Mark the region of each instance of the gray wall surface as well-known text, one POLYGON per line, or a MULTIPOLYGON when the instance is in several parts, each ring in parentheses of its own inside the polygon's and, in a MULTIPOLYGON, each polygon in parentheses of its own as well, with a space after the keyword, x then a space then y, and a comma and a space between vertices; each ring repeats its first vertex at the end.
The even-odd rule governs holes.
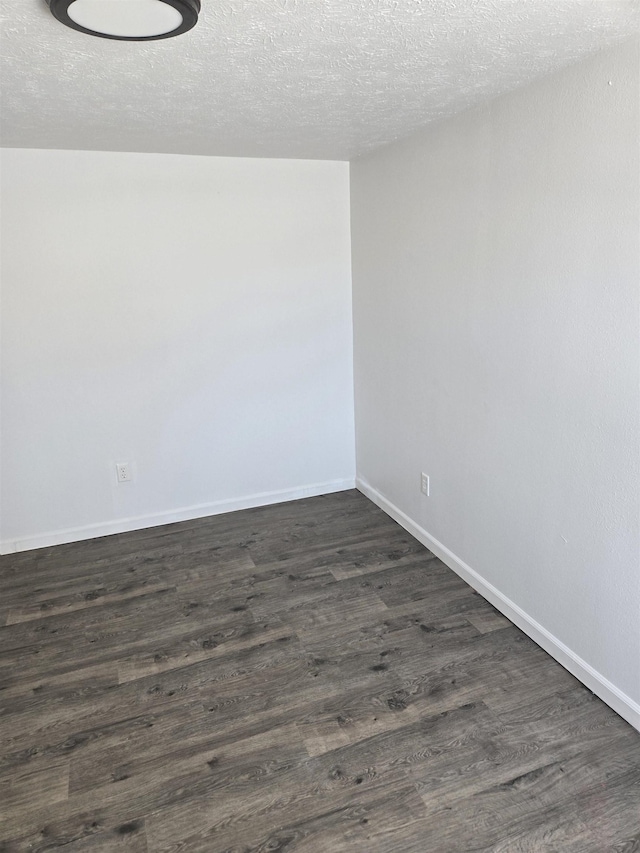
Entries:
POLYGON ((358 477, 469 566, 633 703, 640 701, 639 434, 639 275, 638 43, 634 40, 351 163, 357 461, 358 477), (430 474, 431 497, 420 493, 420 472, 430 474))
POLYGON ((348 163, 101 152, 6 150, 2 151, 2 502, 0 549, 8 551, 54 544, 344 488, 354 484, 354 452, 348 163), (122 485, 115 480, 117 462, 130 464, 134 479, 122 485))

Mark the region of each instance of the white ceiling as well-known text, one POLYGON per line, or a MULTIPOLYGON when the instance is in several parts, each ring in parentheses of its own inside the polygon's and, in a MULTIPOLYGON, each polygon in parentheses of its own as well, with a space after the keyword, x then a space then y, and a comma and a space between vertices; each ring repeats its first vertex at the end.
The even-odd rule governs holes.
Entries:
POLYGON ((348 159, 408 134, 421 126, 512 89, 638 32, 639 0, 203 0, 200 21, 193 31, 173 39, 142 43, 124 43, 87 36, 64 27, 52 17, 44 0, 2 0, 3 33, 2 40, 2 142, 3 146, 167 152, 221 155, 348 159))

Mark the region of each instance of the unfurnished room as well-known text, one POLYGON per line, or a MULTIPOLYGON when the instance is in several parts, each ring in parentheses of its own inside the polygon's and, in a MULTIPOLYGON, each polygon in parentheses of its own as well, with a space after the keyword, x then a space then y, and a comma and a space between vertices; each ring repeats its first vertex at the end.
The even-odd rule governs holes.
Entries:
POLYGON ((0 853, 575 853, 640 852, 640 1, 631 0, 6 0, 1 13, 0 426, 0 853))

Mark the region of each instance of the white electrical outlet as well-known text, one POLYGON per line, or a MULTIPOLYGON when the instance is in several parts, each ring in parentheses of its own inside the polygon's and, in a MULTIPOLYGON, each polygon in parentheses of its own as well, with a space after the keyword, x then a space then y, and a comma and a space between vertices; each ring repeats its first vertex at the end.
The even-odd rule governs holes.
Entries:
POLYGON ((132 480, 131 469, 129 463, 116 463, 117 481, 120 483, 124 482, 128 482, 132 480))
POLYGON ((423 472, 421 475, 421 491, 425 496, 430 497, 430 479, 428 475, 423 472))

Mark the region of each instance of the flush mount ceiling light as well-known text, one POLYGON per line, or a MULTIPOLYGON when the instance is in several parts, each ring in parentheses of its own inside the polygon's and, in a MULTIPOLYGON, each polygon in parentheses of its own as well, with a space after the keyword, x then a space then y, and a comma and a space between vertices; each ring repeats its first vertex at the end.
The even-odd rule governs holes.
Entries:
POLYGON ((179 35, 189 30, 196 24, 200 10, 200 0, 46 0, 54 17, 67 26, 88 34, 110 39, 141 41, 167 38, 179 35))

